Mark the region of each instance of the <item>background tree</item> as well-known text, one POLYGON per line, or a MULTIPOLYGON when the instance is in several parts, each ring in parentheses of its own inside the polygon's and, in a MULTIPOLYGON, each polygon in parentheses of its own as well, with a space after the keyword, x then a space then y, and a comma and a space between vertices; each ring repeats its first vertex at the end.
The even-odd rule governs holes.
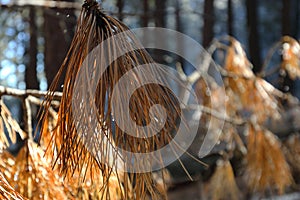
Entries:
POLYGON ((233 13, 234 15, 233 10, 232 0, 228 0, 227 3, 227 11, 228 15, 227 13, 228 17, 227 22, 228 35, 233 36, 234 36, 233 27, 233 20, 234 18, 233 13))
POLYGON ((208 47, 214 36, 214 0, 205 0, 204 3, 204 23, 202 37, 203 37, 202 42, 204 48, 208 47))
POLYGON ((258 25, 257 0, 246 0, 247 14, 247 24, 248 36, 248 40, 249 52, 250 60, 253 64, 253 71, 255 72, 259 72, 261 68, 261 57, 260 44, 260 40, 258 30, 258 25))
POLYGON ((37 40, 38 36, 37 34, 36 15, 36 8, 34 7, 30 7, 29 10, 29 23, 30 35, 30 39, 28 51, 29 57, 29 62, 26 68, 25 73, 25 78, 26 88, 29 89, 39 89, 39 85, 37 77, 37 63, 38 45, 37 40))
MULTIPOLYGON (((167 0, 155 0, 154 13, 154 19, 155 27, 160 27, 165 28, 166 26, 166 12, 167 0)), ((155 60, 159 63, 166 64, 164 57, 165 52, 161 50, 157 49, 154 49, 153 52, 153 56, 155 60)), ((166 40, 162 39, 159 41, 154 40, 156 41, 154 42, 161 42, 166 40)))
MULTIPOLYGON (((76 22, 76 17, 74 13, 74 8, 66 8, 62 9, 56 8, 44 8, 44 37, 45 45, 44 54, 45 72, 47 80, 48 87, 50 86, 64 59, 72 40, 74 34, 74 30, 76 22)), ((57 85, 62 86, 63 82, 62 78, 57 85)), ((65 0, 68 2, 74 2, 74 0, 65 0)), ((62 88, 57 88, 60 90, 62 88)))
POLYGON ((124 0, 117 0, 118 14, 118 19, 121 21, 123 21, 124 15, 123 14, 124 4, 124 0))

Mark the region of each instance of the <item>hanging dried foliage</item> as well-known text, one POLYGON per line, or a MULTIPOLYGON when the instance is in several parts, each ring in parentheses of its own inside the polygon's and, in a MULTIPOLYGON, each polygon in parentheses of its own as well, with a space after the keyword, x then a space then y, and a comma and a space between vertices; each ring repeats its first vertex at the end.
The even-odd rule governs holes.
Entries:
POLYGON ((1 150, 1 146, 6 147, 7 147, 11 144, 9 143, 16 143, 17 134, 19 134, 23 140, 24 139, 28 136, 27 135, 20 127, 18 123, 12 116, 9 110, 4 103, 2 99, 0 101, 1 114, 0 121, 0 148, 1 150), (8 135, 6 134, 5 130, 7 131, 8 135))
POLYGON ((72 197, 67 189, 63 185, 61 177, 56 173, 51 168, 48 161, 43 157, 44 153, 33 141, 28 140, 22 148, 16 157, 8 156, 8 153, 3 154, 2 158, 4 161, 4 169, 1 169, 6 171, 5 175, 7 179, 12 186, 17 191, 25 197, 32 199, 68 199, 72 197))
POLYGON ((24 198, 11 187, 7 181, 0 172, 0 199, 5 200, 24 200, 27 198, 24 198))
POLYGON ((216 200, 222 199, 225 200, 237 200, 241 198, 239 190, 235 181, 235 178, 232 167, 229 161, 218 160, 216 169, 207 186, 205 194, 209 194, 208 195, 207 199, 216 200))
POLYGON ((269 118, 279 118, 280 114, 279 112, 280 108, 275 94, 276 89, 272 85, 268 83, 264 80, 255 76, 251 69, 251 64, 248 60, 244 51, 241 46, 239 42, 232 38, 230 39, 231 44, 227 50, 227 54, 225 62, 224 67, 228 74, 227 75, 224 80, 227 93, 228 97, 228 111, 231 116, 237 114, 236 111, 246 110, 248 112, 253 116, 254 116, 257 123, 262 124, 269 118), (231 102, 235 102, 234 104, 231 102))
POLYGON ((251 124, 249 124, 247 130, 247 138, 248 142, 247 147, 248 148, 247 161, 246 179, 251 191, 258 191, 262 192, 268 190, 275 191, 281 194, 285 191, 286 187, 291 185, 293 180, 291 174, 290 169, 281 149, 281 144, 279 140, 270 131, 261 129, 261 128, 251 124))
POLYGON ((103 182, 107 181, 102 175, 101 171, 97 169, 94 170, 94 174, 86 173, 86 183, 79 182, 80 177, 75 173, 71 179, 65 180, 59 175, 59 171, 56 169, 52 169, 50 162, 44 156, 44 151, 32 141, 28 140, 26 145, 21 149, 17 157, 14 157, 6 151, 2 152, 0 155, 0 171, 2 171, 10 184, 14 187, 14 189, 25 197, 32 199, 81 199, 85 200, 94 199, 121 199, 121 194, 119 182, 116 176, 112 174, 111 178, 107 184, 103 182), (100 190, 100 189, 103 185, 106 185, 106 189, 100 190))
POLYGON ((300 138, 299 134, 294 134, 296 135, 291 135, 284 143, 285 148, 284 149, 284 153, 291 168, 291 172, 292 171, 295 178, 295 181, 299 181, 300 179, 300 138))
POLYGON ((282 58, 281 69, 287 72, 287 73, 292 80, 295 80, 296 78, 300 78, 300 46, 298 41, 288 36, 286 36, 281 39, 282 44, 282 58))
MULTIPOLYGON (((112 171, 112 169, 105 165, 100 163, 98 158, 108 154, 107 147, 107 143, 135 153, 140 152, 151 152, 158 148, 162 147, 172 139, 170 133, 172 129, 176 128, 176 121, 180 113, 179 105, 170 92, 162 86, 150 84, 142 86, 132 94, 130 101, 130 115, 138 125, 150 124, 150 109, 153 104, 160 104, 166 108, 168 116, 164 127, 157 136, 146 138, 136 138, 125 134, 125 132, 115 125, 112 113, 111 101, 112 97, 112 91, 119 80, 125 73, 134 68, 143 64, 154 65, 152 59, 144 49, 140 49, 126 53, 115 60, 113 60, 117 51, 128 47, 139 46, 139 42, 136 40, 134 35, 129 32, 120 40, 114 39, 114 35, 129 30, 125 25, 112 17, 108 16, 101 11, 95 0, 86 0, 78 20, 76 32, 69 51, 62 66, 54 81, 46 98, 45 104, 46 108, 43 112, 43 124, 42 137, 50 132, 46 128, 49 124, 48 118, 51 99, 63 70, 67 71, 64 83, 63 94, 58 114, 57 123, 53 131, 50 143, 47 149, 54 148, 56 151, 50 150, 55 157, 54 162, 64 175, 68 178, 74 177, 74 173, 82 182, 90 174, 100 173, 103 179, 103 184, 101 188, 104 192, 108 192, 110 179, 115 178, 112 174, 116 175, 119 182, 119 188, 122 192, 121 199, 129 199, 133 192, 134 199, 144 199, 148 192, 155 199, 165 198, 165 194, 160 194, 155 186, 151 173, 141 173, 131 174, 112 171), (91 100, 83 102, 79 94, 74 90, 76 82, 76 78, 86 57, 95 47, 108 38, 112 40, 111 46, 99 50, 99 54, 92 58, 94 65, 93 71, 97 73, 98 64, 106 60, 109 66, 103 73, 97 85, 96 92, 91 100), (82 102, 86 108, 91 108, 96 105, 97 113, 87 110, 78 111, 71 107, 74 100, 78 102, 82 102), (96 115, 99 125, 94 133, 87 131, 90 125, 89 116, 96 115), (80 122, 75 123, 74 118, 75 112, 80 115, 80 122), (80 132, 76 127, 76 123, 82 123, 80 129, 85 131, 80 132), (125 190, 120 189, 122 184, 125 190), (88 133, 90 137, 85 137, 88 133), (135 183, 132 188, 131 183, 135 183)), ((123 84, 121 91, 125 93, 117 94, 119 100, 129 91, 127 86, 123 84)), ((109 159, 111 163, 118 163, 116 155, 112 154, 109 159)), ((143 77, 136 76, 134 82, 139 82, 143 77)), ((93 81, 93 74, 87 76, 89 80, 93 81)), ((141 137, 141 133, 137 132, 136 135, 141 137)), ((141 74, 145 77, 150 76, 147 74, 141 74)), ((89 92, 90 88, 83 88, 89 92)), ((121 113, 125 108, 121 107, 121 113)), ((90 179, 92 182, 96 179, 90 179)))

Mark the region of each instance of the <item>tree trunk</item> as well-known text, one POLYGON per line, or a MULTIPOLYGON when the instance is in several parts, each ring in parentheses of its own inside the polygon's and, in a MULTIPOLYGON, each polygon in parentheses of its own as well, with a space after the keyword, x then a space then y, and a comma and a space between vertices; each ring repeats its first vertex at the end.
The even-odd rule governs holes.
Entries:
POLYGON ((203 36, 203 44, 204 48, 207 48, 210 44, 213 39, 214 35, 213 26, 214 28, 214 0, 205 0, 204 5, 204 19, 203 36))
POLYGON ((39 85, 37 77, 37 52, 38 54, 37 45, 37 28, 36 21, 35 8, 34 7, 30 7, 29 14, 30 35, 29 48, 29 62, 26 68, 25 73, 25 78, 26 88, 29 89, 39 89, 39 85))
MULTIPOLYGON (((182 29, 182 25, 180 15, 181 10, 180 9, 180 4, 179 0, 176 0, 175 10, 176 30, 176 31, 180 32, 184 31, 182 29)), ((182 66, 184 70, 184 59, 180 56, 178 54, 177 58, 177 62, 179 62, 182 66)), ((177 49, 181 49, 184 48, 184 44, 182 44, 182 41, 177 41, 177 49)))
MULTIPOLYGON (((45 47, 44 51, 45 57, 45 70, 47 81, 48 87, 50 86, 62 63, 65 57, 71 43, 74 33, 74 28, 76 24, 76 18, 73 9, 47 9, 47 7, 44 11, 44 29, 45 47)), ((60 80, 58 84, 59 86, 63 85, 63 80, 66 75, 62 75, 60 80)), ((60 86, 57 90, 63 90, 60 86)), ((66 0, 71 2, 74 0, 66 0)))
POLYGON ((258 31, 258 27, 257 4, 257 0, 246 0, 247 14, 248 37, 249 50, 250 56, 250 61, 252 62, 253 66, 253 71, 256 73, 260 71, 262 66, 261 65, 261 61, 260 48, 259 43, 260 43, 258 31))
POLYGON ((227 5, 227 12, 228 18, 227 25, 228 31, 228 35, 233 36, 234 36, 233 29, 233 11, 232 4, 232 0, 228 0, 227 5))
POLYGON ((148 17, 149 13, 149 5, 148 0, 143 0, 143 14, 141 18, 141 26, 143 27, 147 27, 148 25, 149 19, 149 15, 148 17))
POLYGON ((291 22, 290 24, 291 17, 291 13, 290 15, 291 11, 291 1, 289 0, 282 0, 282 33, 283 37, 285 35, 291 35, 291 22))
POLYGON ((121 21, 123 21, 124 17, 123 13, 124 5, 124 0, 117 0, 118 14, 118 19, 121 21))
MULTIPOLYGON (((158 27, 166 27, 166 4, 167 0, 155 0, 155 10, 154 15, 155 26, 158 27)), ((153 56, 155 61, 161 64, 166 64, 165 60, 164 59, 165 52, 161 50, 157 49, 154 49, 153 53, 155 54, 153 56)), ((157 39, 154 41, 158 43, 162 43, 167 40, 163 38, 158 38, 160 39, 157 39)))
MULTIPOLYGON (((291 5, 291 1, 289 0, 282 0, 282 17, 281 15, 282 21, 281 20, 282 26, 282 36, 288 35, 290 36, 294 35, 292 34, 291 21, 292 12, 291 5)), ((281 76, 281 84, 280 89, 284 92, 289 92, 293 94, 295 93, 295 84, 293 80, 287 75, 283 75, 285 76, 281 76)))
POLYGON ((158 27, 166 27, 166 18, 165 20, 166 15, 165 10, 166 12, 166 2, 168 1, 164 0, 155 0, 155 26, 158 27))
MULTIPOLYGON (((140 22, 141 27, 148 27, 149 19, 149 4, 148 0, 143 0, 143 14, 141 15, 140 22)), ((148 39, 146 35, 144 33, 143 38, 143 44, 148 45, 148 39)))
POLYGON ((299 8, 300 10, 300 1, 298 0, 296 0, 294 1, 295 5, 295 15, 293 25, 294 23, 294 38, 299 38, 299 21, 300 13, 299 8))

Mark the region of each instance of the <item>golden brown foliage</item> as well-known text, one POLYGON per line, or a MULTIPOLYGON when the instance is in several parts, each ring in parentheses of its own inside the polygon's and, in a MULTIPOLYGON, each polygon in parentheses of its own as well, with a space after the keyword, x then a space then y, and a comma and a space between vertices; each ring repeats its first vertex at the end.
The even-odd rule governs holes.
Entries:
MULTIPOLYGON (((63 94, 58 114, 57 123, 53 132, 48 149, 54 157, 54 162, 67 179, 72 178, 75 174, 82 182, 86 178, 87 174, 99 174, 99 170, 103 177, 103 192, 107 192, 108 184, 111 178, 115 178, 110 174, 115 174, 119 182, 119 188, 122 193, 122 199, 128 199, 132 191, 136 199, 144 199, 149 192, 153 199, 161 199, 166 194, 159 194, 158 190, 155 185, 151 173, 138 173, 130 175, 123 173, 113 171, 105 165, 97 162, 100 161, 96 159, 107 153, 107 144, 102 141, 107 141, 113 145, 134 152, 152 152, 155 148, 159 148, 168 143, 171 139, 170 131, 176 127, 176 119, 178 115, 178 105, 173 100, 168 91, 160 86, 147 85, 141 88, 132 95, 130 103, 131 117, 140 125, 144 123, 150 124, 149 111, 150 107, 155 104, 159 104, 169 108, 168 118, 165 127, 158 136, 154 136, 148 139, 143 139, 135 138, 125 134, 118 126, 114 128, 111 104, 112 92, 118 80, 127 72, 137 66, 144 64, 148 64, 152 65, 152 59, 144 49, 140 49, 121 56, 118 60, 113 60, 116 50, 124 48, 124 46, 138 46, 138 43, 133 35, 129 33, 123 39, 123 41, 115 41, 113 35, 129 30, 126 26, 117 20, 101 12, 96 1, 90 0, 85 3, 79 17, 76 32, 67 56, 58 74, 51 87, 50 91, 54 91, 57 87, 57 83, 63 69, 67 71, 64 83, 63 94), (78 95, 74 91, 76 77, 82 66, 84 59, 95 47, 109 37, 113 40, 112 45, 112 49, 100 49, 100 53, 94 58, 95 68, 103 60, 108 59, 109 67, 105 71, 98 84, 94 99, 89 102, 83 102, 91 108, 96 104, 98 113, 94 113, 80 112, 80 118, 83 129, 87 130, 89 125, 88 116, 91 114, 96 115, 100 126, 95 133, 86 132, 82 133, 78 133, 74 119, 74 111, 72 107, 72 102, 74 99, 78 102, 82 101, 78 95), (137 183, 131 188, 128 181, 137 183), (107 57, 103 57, 105 51, 109 51, 107 57), (124 190, 120 189, 123 182, 124 190), (87 126, 83 127, 85 123, 87 126)), ((52 97, 52 92, 49 92, 47 99, 43 117, 44 123, 42 138, 45 134, 49 134, 48 125, 48 110, 52 97)), ((114 154, 109 157, 113 163, 118 163, 117 159, 113 161, 114 154)), ((90 181, 97 181, 98 177, 90 181)))
POLYGON ((300 62, 300 46, 298 41, 288 36, 286 36, 281 39, 282 44, 282 58, 281 69, 287 72, 290 78, 293 80, 300 77, 300 66, 299 68, 300 62))
POLYGON ((207 194, 209 195, 208 199, 213 200, 221 200, 219 199, 226 200, 236 200, 240 199, 240 194, 239 189, 235 181, 235 178, 232 167, 229 161, 226 161, 220 160, 217 162, 217 166, 215 171, 209 182, 207 189, 207 194))
POLYGON ((279 194, 281 194, 285 191, 286 187, 291 185, 293 180, 291 174, 290 169, 288 165, 281 149, 281 144, 274 134, 267 130, 264 130, 254 125, 248 124, 247 137, 248 142, 247 147, 248 148, 247 161, 246 179, 248 184, 252 191, 264 191, 267 189, 276 189, 279 194))
POLYGON ((15 143, 16 143, 16 139, 18 133, 21 137, 23 139, 27 137, 27 135, 20 127, 17 121, 12 117, 10 112, 9 110, 4 103, 2 99, 0 101, 1 113, 0 124, 0 149, 2 149, 1 147, 8 147, 10 144, 10 142, 15 143), (6 129, 8 133, 8 137, 5 133, 5 129, 6 129))
POLYGON ((237 114, 232 112, 240 111, 244 109, 249 112, 253 116, 255 116, 255 121, 260 124, 263 124, 270 117, 276 118, 280 117, 278 103, 274 94, 275 88, 264 80, 255 76, 251 69, 251 64, 247 58, 246 55, 239 42, 231 38, 231 44, 228 48, 224 68, 228 72, 228 76, 224 78, 225 86, 227 91, 228 99, 228 111, 232 117, 237 114))
POLYGON ((299 181, 300 175, 300 138, 298 134, 297 134, 289 137, 284 143, 285 148, 284 149, 284 153, 290 166, 293 173, 296 181, 299 181))
POLYGON ((0 199, 5 200, 12 200, 10 199, 17 200, 22 200, 25 199, 24 200, 27 198, 24 198, 11 187, 7 181, 1 173, 0 174, 0 199))

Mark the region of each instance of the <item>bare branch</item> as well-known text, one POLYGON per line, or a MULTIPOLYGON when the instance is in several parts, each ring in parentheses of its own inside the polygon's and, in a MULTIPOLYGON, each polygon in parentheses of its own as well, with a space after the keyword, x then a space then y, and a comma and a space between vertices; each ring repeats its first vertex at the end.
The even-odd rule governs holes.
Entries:
MULTIPOLYGON (((6 95, 15 96, 13 97, 23 98, 25 96, 29 96, 29 95, 37 97, 45 97, 48 93, 49 95, 49 91, 42 91, 29 89, 23 90, 12 88, 1 86, 0 87, 0 96, 6 95)), ((55 100, 60 100, 62 96, 62 93, 60 92, 53 92, 53 96, 55 100)))
POLYGON ((201 112, 211 115, 211 116, 221 120, 223 120, 229 123, 241 126, 247 123, 245 120, 240 119, 231 117, 227 117, 226 115, 219 112, 208 107, 200 105, 192 104, 191 105, 187 105, 185 108, 191 109, 198 110, 201 112))

